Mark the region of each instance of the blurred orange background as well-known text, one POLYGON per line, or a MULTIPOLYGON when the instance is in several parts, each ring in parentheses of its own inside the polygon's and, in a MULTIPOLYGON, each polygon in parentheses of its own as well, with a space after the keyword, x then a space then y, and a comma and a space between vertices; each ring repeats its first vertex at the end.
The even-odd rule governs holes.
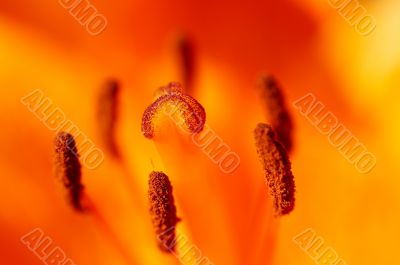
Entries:
POLYGON ((148 174, 154 169, 164 171, 170 176, 177 202, 178 214, 183 220, 178 227, 178 232, 184 234, 215 264, 259 264, 290 265, 314 264, 313 260, 293 242, 293 237, 310 227, 349 264, 395 264, 397 260, 400 203, 399 176, 396 164, 400 154, 399 100, 400 70, 400 26, 398 1, 362 1, 363 5, 377 21, 376 29, 369 36, 362 36, 326 1, 179 1, 120 1, 90 0, 91 4, 107 19, 108 25, 100 35, 93 36, 56 0, 0 0, 0 63, 1 111, 0 166, 2 170, 0 190, 0 264, 44 264, 19 239, 38 226, 77 264, 179 264, 176 258, 163 254, 157 249, 146 204, 148 174), (83 169, 83 181, 87 191, 104 218, 104 223, 89 215, 82 216, 70 210, 55 186, 52 161, 54 134, 21 103, 21 98, 39 88, 91 139, 102 148, 95 119, 98 90, 107 77, 116 77, 122 84, 117 142, 125 158, 124 165, 108 157, 96 170, 83 169), (141 135, 140 124, 143 111, 152 102, 154 90, 170 82, 183 80, 176 48, 176 40, 184 34, 193 42, 196 61, 193 94, 206 110, 208 124, 241 158, 240 168, 230 175, 225 174, 186 138, 167 126, 161 133, 168 136, 159 141, 150 141, 141 135), (257 80, 262 73, 272 73, 282 85, 296 126, 294 151, 291 155, 292 169, 296 183, 296 206, 294 212, 281 218, 273 218, 262 171, 255 152, 252 131, 257 123, 265 120, 256 89, 257 80), (361 174, 290 104, 307 93, 313 93, 377 158, 377 166, 369 174, 361 174), (258 192, 264 189, 265 196, 260 203, 258 192))

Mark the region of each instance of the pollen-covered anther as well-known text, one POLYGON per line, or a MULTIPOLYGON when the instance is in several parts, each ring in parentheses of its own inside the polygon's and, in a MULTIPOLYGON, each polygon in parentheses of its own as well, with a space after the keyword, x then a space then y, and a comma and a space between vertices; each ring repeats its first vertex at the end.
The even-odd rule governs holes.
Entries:
POLYGON ((264 76, 261 80, 261 90, 262 98, 264 102, 269 122, 276 133, 277 138, 284 146, 289 153, 291 152, 293 144, 292 136, 293 132, 293 122, 290 114, 286 106, 285 99, 282 90, 275 79, 271 76, 264 76))
POLYGON ((280 216, 287 214, 293 210, 295 203, 295 187, 294 178, 291 169, 291 165, 286 150, 279 141, 275 140, 275 135, 270 125, 259 123, 254 131, 255 142, 259 159, 263 167, 270 194, 273 200, 274 211, 276 216, 280 216))
POLYGON ((196 64, 195 59, 195 51, 194 46, 191 40, 188 36, 180 36, 182 37, 178 38, 177 45, 178 56, 179 56, 181 67, 182 77, 184 81, 185 88, 187 89, 187 92, 190 92, 192 88, 193 83, 195 74, 195 68, 196 64))
POLYGON ((56 135, 55 142, 55 156, 54 160, 56 175, 57 177, 62 183, 67 192, 67 195, 72 206, 75 210, 82 211, 82 196, 84 187, 81 183, 81 165, 79 160, 79 156, 73 136, 70 134, 65 132, 61 132, 56 135))
POLYGON ((156 235, 158 241, 158 245, 161 250, 168 253, 174 251, 176 242, 176 233, 175 228, 179 220, 176 213, 176 209, 172 192, 172 187, 167 175, 162 172, 152 171, 149 176, 149 188, 148 195, 150 207, 150 211, 152 222, 156 235))
POLYGON ((99 128, 99 132, 102 140, 109 153, 116 158, 120 157, 120 153, 116 141, 116 128, 118 116, 118 98, 120 91, 120 85, 118 81, 114 79, 111 79, 106 81, 104 85, 102 86, 99 94, 97 110, 97 119, 99 128))
POLYGON ((145 137, 152 139, 155 135, 155 121, 159 116, 163 114, 168 116, 174 120, 180 126, 185 130, 191 133, 198 133, 202 131, 204 127, 206 116, 205 111, 201 104, 192 97, 183 93, 181 85, 178 83, 172 83, 160 89, 158 93, 160 95, 145 111, 142 118, 142 132, 145 137), (177 114, 182 120, 177 119, 177 114))

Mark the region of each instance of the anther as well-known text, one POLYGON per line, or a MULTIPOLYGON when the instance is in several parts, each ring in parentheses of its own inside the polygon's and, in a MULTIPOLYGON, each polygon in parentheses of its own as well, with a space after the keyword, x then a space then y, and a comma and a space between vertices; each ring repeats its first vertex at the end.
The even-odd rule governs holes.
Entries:
POLYGON ((175 227, 179 219, 176 213, 176 209, 172 192, 172 187, 167 175, 162 172, 152 171, 149 176, 149 188, 148 195, 150 207, 150 211, 152 222, 158 241, 158 245, 161 250, 167 252, 173 252, 175 247, 175 238, 176 236, 175 227))
POLYGON ((262 79, 262 87, 261 89, 262 97, 264 101, 269 122, 276 133, 278 139, 284 146, 289 153, 291 152, 293 144, 292 138, 293 130, 293 124, 292 119, 288 110, 286 106, 285 99, 282 90, 275 79, 271 76, 263 76, 262 79))
POLYGON ((103 85, 99 95, 98 102, 97 116, 98 120, 99 130, 102 140, 109 153, 116 158, 120 158, 120 153, 116 141, 116 128, 118 116, 118 98, 120 91, 120 86, 117 80, 110 79, 103 85))
POLYGON ((183 37, 178 38, 177 45, 178 56, 179 56, 181 66, 181 70, 184 82, 185 87, 190 91, 192 87, 195 73, 195 57, 193 44, 190 39, 186 36, 181 36, 183 37))
POLYGON ((65 132, 61 132, 56 135, 55 142, 55 162, 56 177, 60 180, 67 191, 70 203, 75 210, 79 211, 83 210, 81 201, 84 187, 81 183, 81 165, 79 160, 79 156, 73 136, 70 134, 65 132))
POLYGON ((275 140, 275 135, 270 125, 259 123, 254 131, 255 142, 259 159, 263 167, 270 194, 273 200, 274 211, 276 216, 280 216, 287 214, 293 210, 295 203, 295 189, 294 178, 291 169, 291 165, 286 150, 279 141, 275 140))

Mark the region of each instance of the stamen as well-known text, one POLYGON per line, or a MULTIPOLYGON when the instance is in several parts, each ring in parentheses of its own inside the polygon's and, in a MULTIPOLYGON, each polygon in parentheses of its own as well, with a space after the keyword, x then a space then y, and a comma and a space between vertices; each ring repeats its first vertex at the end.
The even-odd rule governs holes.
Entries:
POLYGON ((150 206, 150 212, 154 229, 157 236, 159 248, 163 251, 168 252, 173 252, 175 248, 175 227, 179 219, 176 214, 176 208, 174 203, 174 199, 172 191, 172 187, 167 175, 162 172, 152 171, 149 176, 149 188, 148 195, 150 206))
POLYGON ((188 37, 184 36, 183 36, 178 39, 177 48, 181 65, 182 73, 183 78, 185 87, 190 90, 192 88, 195 71, 195 57, 193 44, 188 37))
POLYGON ((57 133, 55 140, 55 168, 57 177, 61 180, 65 188, 66 188, 70 203, 74 209, 80 212, 87 211, 96 223, 98 227, 104 234, 108 238, 110 243, 119 251, 122 257, 126 260, 126 264, 136 264, 132 259, 132 253, 127 251, 115 232, 113 230, 108 221, 99 210, 93 200, 85 194, 85 201, 83 204, 83 191, 84 187, 81 183, 81 165, 79 161, 79 156, 73 136, 71 134, 64 132, 57 133))
POLYGON ((282 90, 275 80, 272 76, 263 76, 262 79, 262 98, 264 99, 269 122, 276 133, 278 139, 284 146, 289 153, 291 152, 293 144, 292 138, 293 128, 293 124, 292 119, 286 105, 284 97, 282 90))
POLYGON ((68 193, 69 200, 73 208, 78 211, 82 211, 83 210, 81 202, 84 187, 81 183, 81 165, 79 160, 79 156, 73 136, 70 134, 65 132, 61 132, 56 135, 55 141, 55 165, 56 175, 61 181, 66 189, 68 193))
POLYGON ((178 83, 171 83, 162 89, 161 96, 146 109, 142 118, 142 132, 144 136, 150 139, 154 138, 155 124, 155 119, 159 117, 159 115, 163 113, 168 115, 171 117, 177 112, 183 121, 183 127, 191 133, 198 133, 202 131, 205 123, 206 116, 204 108, 202 107, 200 103, 190 96, 182 93, 182 86, 178 83))
POLYGON ((291 169, 291 165, 286 150, 279 141, 275 140, 275 135, 270 125, 259 123, 254 131, 255 142, 259 158, 264 170, 270 193, 273 199, 273 203, 276 216, 280 216, 287 214, 293 210, 295 203, 295 189, 294 178, 291 169))
POLYGON ((116 158, 120 158, 120 152, 117 145, 116 140, 116 127, 118 116, 118 98, 120 91, 120 86, 117 80, 110 79, 103 86, 99 96, 98 103, 98 120, 99 130, 100 134, 105 146, 110 154, 116 158))

